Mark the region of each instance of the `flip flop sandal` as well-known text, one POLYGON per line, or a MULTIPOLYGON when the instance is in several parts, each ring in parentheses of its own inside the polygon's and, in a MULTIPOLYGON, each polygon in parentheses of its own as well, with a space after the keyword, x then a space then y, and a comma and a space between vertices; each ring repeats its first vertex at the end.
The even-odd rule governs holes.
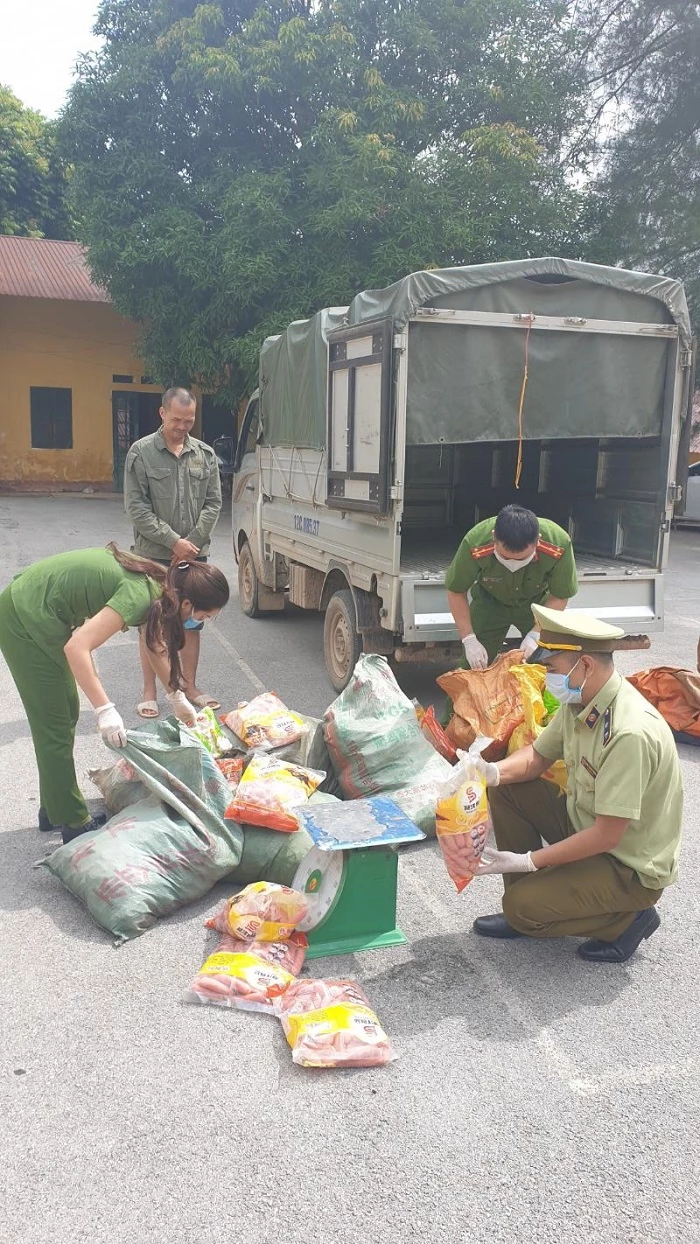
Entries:
POLYGON ((211 696, 204 694, 191 698, 190 701, 196 708, 201 709, 208 707, 214 710, 221 709, 221 703, 211 696))
POLYGON ((153 719, 159 716, 159 709, 157 701, 153 700, 147 700, 138 704, 136 710, 138 715, 144 719, 153 719))

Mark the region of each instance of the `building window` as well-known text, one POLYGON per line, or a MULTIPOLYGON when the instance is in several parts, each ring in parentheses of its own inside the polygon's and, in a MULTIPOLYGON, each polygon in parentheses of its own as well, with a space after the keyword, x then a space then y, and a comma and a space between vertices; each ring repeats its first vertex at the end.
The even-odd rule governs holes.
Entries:
POLYGON ((72 388, 37 387, 30 387, 31 429, 31 447, 38 449, 73 449, 72 424, 72 388))
POLYGON ((132 384, 134 379, 133 375, 123 374, 113 374, 112 381, 116 384, 132 384))

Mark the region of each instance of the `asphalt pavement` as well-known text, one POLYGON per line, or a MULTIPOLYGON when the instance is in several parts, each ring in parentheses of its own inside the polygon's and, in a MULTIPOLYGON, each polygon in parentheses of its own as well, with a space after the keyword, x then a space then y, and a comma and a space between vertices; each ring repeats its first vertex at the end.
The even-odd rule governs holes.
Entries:
MULTIPOLYGON (((35 828, 38 789, 28 725, 13 683, 0 657, 0 777, 2 781, 0 903, 3 971, 0 987, 0 1157, 2 1172, 1 1244, 211 1244, 248 1237, 258 1244, 326 1244, 363 1239, 376 1244, 639 1244, 700 1241, 698 1001, 700 942, 697 936, 700 815, 700 749, 680 747, 686 794, 685 840, 680 881, 662 898, 660 931, 624 966, 599 966, 579 961, 572 941, 485 943, 470 932, 475 915, 499 909, 500 880, 488 877, 455 894, 434 842, 402 852, 399 879, 400 924, 411 941, 404 947, 314 963, 313 972, 359 978, 401 1056, 388 1068, 342 1073, 295 1069, 278 1023, 269 1017, 182 1004, 182 994, 212 943, 202 922, 232 888, 226 883, 120 950, 47 870, 31 868, 48 844, 35 828)), ((232 579, 232 602, 203 636, 200 685, 230 707, 265 686, 305 713, 320 715, 333 696, 322 662, 322 619, 295 609, 253 622, 238 610, 228 518, 221 518, 211 557, 232 579)), ((117 542, 128 548, 130 533, 118 497, 0 497, 1 586, 29 562, 61 550, 117 542)), ((648 653, 622 654, 621 671, 668 663, 693 668, 700 629, 700 532, 674 532, 666 588, 666 629, 648 653)), ((118 636, 98 655, 101 678, 131 726, 141 685, 135 635, 118 636)), ((87 711, 80 718, 76 750, 79 775, 110 760, 87 711)), ((434 671, 412 671, 402 679, 408 694, 432 698, 434 671)), ((84 792, 101 806, 85 775, 84 792)))

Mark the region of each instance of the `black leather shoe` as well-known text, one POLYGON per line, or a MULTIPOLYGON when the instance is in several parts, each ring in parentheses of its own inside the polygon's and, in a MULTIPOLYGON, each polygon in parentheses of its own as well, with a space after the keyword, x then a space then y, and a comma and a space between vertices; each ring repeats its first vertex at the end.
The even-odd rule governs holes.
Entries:
POLYGON ((516 939, 524 936, 510 925, 502 913, 477 917, 473 924, 473 930, 481 936, 502 939, 516 939))
POLYGON ((578 955, 586 960, 605 963, 621 963, 627 961, 636 951, 642 940, 649 938, 660 926, 660 916, 654 906, 639 913, 621 936, 613 942, 607 942, 595 939, 586 941, 577 948, 578 955))
POLYGON ((56 831, 59 827, 55 826, 50 822, 45 809, 40 807, 38 814, 38 827, 40 831, 46 833, 56 831))
POLYGON ((82 835, 102 827, 106 823, 107 815, 101 814, 92 818, 82 826, 76 828, 72 828, 68 826, 62 826, 61 829, 63 844, 65 845, 82 835))

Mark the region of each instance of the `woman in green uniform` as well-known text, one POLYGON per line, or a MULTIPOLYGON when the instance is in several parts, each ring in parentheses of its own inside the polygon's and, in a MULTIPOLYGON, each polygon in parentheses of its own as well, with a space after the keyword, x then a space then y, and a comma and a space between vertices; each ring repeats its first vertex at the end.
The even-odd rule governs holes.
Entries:
POLYGON ((180 688, 180 657, 186 627, 214 616, 229 600, 229 584, 220 570, 208 564, 182 562, 166 569, 154 562, 120 551, 112 544, 105 549, 95 548, 55 555, 27 567, 0 595, 0 647, 17 687, 29 720, 39 773, 41 829, 61 828, 65 842, 96 827, 78 787, 73 757, 75 729, 79 714, 79 686, 95 710, 98 728, 105 742, 118 747, 127 744, 124 723, 99 680, 91 654, 119 631, 144 626, 149 657, 155 673, 166 688, 173 712, 186 723, 193 724, 196 712, 180 688))

